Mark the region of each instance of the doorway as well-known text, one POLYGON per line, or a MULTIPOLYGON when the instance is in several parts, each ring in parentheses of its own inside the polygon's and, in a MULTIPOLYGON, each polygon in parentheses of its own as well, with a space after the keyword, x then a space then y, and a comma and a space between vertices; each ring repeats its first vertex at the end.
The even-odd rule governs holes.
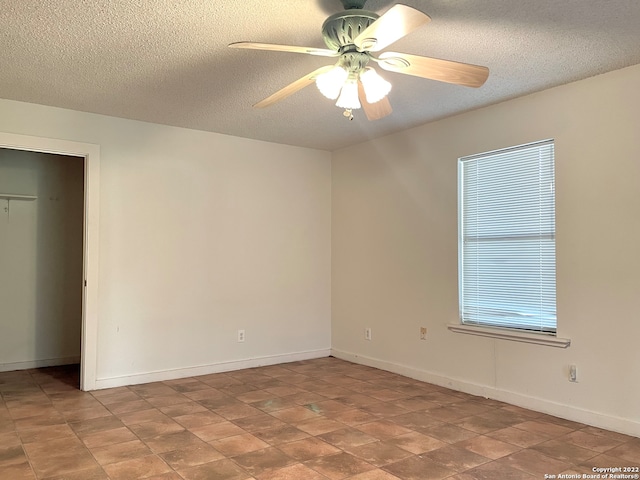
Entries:
MULTIPOLYGON (((98 145, 4 133, 0 133, 0 148, 2 149, 58 155, 62 155, 72 161, 83 163, 83 186, 82 239, 81 243, 82 259, 80 285, 82 289, 81 300, 80 365, 80 390, 95 390, 97 358, 97 327, 98 323, 97 310, 98 289, 97 291, 99 197, 99 173, 100 151, 98 145)), ((15 200, 26 202, 30 199, 23 198, 15 200)))

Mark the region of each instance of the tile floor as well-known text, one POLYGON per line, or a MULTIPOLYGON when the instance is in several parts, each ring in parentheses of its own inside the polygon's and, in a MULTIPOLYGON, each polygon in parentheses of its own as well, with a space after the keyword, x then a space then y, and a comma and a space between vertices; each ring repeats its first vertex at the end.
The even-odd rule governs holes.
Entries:
POLYGON ((10 480, 30 479, 67 480, 133 479, 196 480, 316 480, 543 479, 545 474, 590 473, 593 467, 640 466, 640 439, 611 432, 416 381, 405 377, 332 358, 325 358, 280 365, 86 393, 78 390, 78 367, 61 367, 0 373, 0 478, 10 480))

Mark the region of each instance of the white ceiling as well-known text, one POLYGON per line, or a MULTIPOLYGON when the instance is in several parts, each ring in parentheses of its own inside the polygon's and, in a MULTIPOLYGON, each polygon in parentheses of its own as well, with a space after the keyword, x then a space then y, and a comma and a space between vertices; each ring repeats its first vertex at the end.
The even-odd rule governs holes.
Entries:
MULTIPOLYGON (((2 2, 0 12, 0 98, 4 98, 326 150, 332 150, 466 111, 623 67, 640 63, 640 0, 401 0, 428 14, 433 21, 391 46, 390 50, 488 66, 491 73, 484 87, 474 89, 381 71, 394 85, 389 97, 395 112, 391 116, 369 123, 360 110, 350 123, 333 103, 323 97, 313 85, 267 109, 254 109, 251 105, 322 65, 333 63, 334 59, 290 53, 228 49, 227 44, 241 40, 325 48, 320 27, 327 16, 343 9, 339 0, 16 0, 2 2)), ((368 0, 367 9, 381 13, 397 2, 390 0, 368 0)))

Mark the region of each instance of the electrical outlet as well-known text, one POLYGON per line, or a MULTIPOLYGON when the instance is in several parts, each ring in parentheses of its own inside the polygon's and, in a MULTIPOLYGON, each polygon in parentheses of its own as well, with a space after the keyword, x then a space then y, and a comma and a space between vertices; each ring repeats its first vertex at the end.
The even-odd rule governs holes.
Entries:
POLYGON ((420 327, 420 340, 426 340, 427 336, 427 328, 425 327, 420 327))
POLYGON ((569 381, 572 382, 577 382, 577 374, 576 365, 570 365, 569 368, 569 381))
POLYGON ((242 330, 238 330, 237 335, 237 342, 241 343, 245 341, 245 330, 241 329, 242 330))
POLYGON ((372 333, 371 328, 366 328, 365 331, 365 340, 366 340, 370 341, 372 338, 372 333))

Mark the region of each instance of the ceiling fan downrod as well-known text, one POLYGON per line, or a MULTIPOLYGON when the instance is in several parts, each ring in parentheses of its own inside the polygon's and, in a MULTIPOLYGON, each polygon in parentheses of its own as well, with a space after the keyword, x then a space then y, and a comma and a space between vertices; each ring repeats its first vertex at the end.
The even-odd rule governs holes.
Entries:
POLYGON ((341 0, 342 5, 343 4, 344 9, 364 9, 364 6, 367 0, 341 0))

